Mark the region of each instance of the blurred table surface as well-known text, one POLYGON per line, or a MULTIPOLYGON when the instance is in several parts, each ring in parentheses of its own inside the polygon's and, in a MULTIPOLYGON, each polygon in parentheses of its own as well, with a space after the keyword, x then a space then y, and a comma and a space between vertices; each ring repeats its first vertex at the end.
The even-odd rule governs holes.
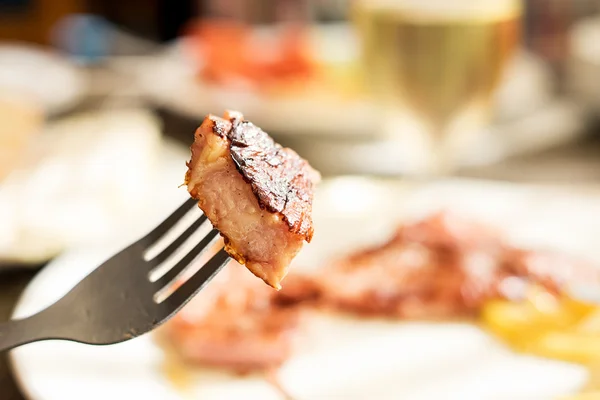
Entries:
MULTIPOLYGON (((593 130, 597 133, 585 140, 559 149, 552 150, 537 154, 519 157, 504 161, 498 164, 460 172, 459 176, 518 182, 527 182, 565 184, 571 185, 578 184, 583 186, 600 184, 600 125, 593 130)), ((0 273, 0 320, 7 320, 21 291, 36 273, 32 270, 0 273)), ((0 361, 0 400, 23 400, 11 375, 6 356, 1 356, 0 361)), ((165 121, 166 135, 170 132, 189 132, 189 130, 176 129, 174 121, 165 121)), ((161 115, 168 120, 169 116, 161 115)))

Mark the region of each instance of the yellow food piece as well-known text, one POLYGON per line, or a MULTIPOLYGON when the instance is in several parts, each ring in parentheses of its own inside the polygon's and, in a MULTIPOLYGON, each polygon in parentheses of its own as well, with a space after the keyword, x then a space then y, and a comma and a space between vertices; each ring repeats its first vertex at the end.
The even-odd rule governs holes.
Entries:
POLYGON ((583 393, 571 396, 561 397, 556 400, 596 400, 600 399, 600 391, 595 391, 597 392, 591 392, 583 393))
POLYGON ((588 333, 595 333, 600 334, 600 310, 596 309, 589 313, 578 323, 577 328, 578 331, 588 333))
POLYGON ((600 336, 597 334, 587 334, 574 331, 568 332, 555 331, 553 332, 547 332, 540 336, 537 341, 530 344, 531 352, 546 357, 587 364, 600 360, 600 336))
POLYGON ((600 361, 600 306, 586 303, 567 297, 558 298, 539 290, 534 290, 525 301, 518 303, 507 301, 493 301, 484 306, 482 313, 482 320, 487 328, 517 350, 535 354, 546 357, 581 363, 595 363, 600 361))
POLYGON ((525 301, 517 303, 504 300, 492 301, 485 305, 481 315, 482 321, 488 329, 516 350, 545 357, 584 364, 588 366, 591 376, 584 393, 568 397, 562 397, 561 400, 600 400, 600 374, 594 374, 600 364, 600 305, 585 303, 565 296, 558 298, 539 290, 533 290, 525 301))

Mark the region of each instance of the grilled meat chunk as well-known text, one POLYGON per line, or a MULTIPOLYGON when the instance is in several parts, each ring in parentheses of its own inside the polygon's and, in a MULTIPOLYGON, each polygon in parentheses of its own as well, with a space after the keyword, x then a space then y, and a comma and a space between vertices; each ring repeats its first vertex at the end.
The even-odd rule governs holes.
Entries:
POLYGON ((313 234, 312 213, 313 190, 321 176, 292 150, 278 145, 270 136, 250 122, 244 120, 242 114, 235 112, 226 112, 223 119, 212 115, 207 116, 195 134, 195 139, 191 149, 192 154, 186 177, 187 188, 191 196, 199 201, 199 206, 225 239, 225 249, 235 259, 272 287, 280 289, 280 283, 287 273, 289 264, 301 248, 304 241, 310 242, 313 234))

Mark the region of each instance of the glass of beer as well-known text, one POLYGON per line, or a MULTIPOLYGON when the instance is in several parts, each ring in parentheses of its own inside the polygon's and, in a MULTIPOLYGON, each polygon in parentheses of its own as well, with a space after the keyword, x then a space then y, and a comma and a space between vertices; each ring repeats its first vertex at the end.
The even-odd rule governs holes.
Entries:
POLYGON ((456 164, 456 157, 489 120, 492 96, 501 79, 503 70, 513 54, 520 37, 522 4, 520 0, 356 0, 353 4, 353 16, 362 44, 364 75, 366 86, 379 102, 383 109, 384 134, 394 137, 402 134, 409 120, 412 127, 417 127, 424 146, 422 171, 436 175, 452 172, 456 164))

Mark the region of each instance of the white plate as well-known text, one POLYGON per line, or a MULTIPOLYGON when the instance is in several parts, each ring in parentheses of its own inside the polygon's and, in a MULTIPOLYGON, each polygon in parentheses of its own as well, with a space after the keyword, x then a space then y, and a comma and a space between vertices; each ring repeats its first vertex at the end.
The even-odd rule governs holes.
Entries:
MULTIPOLYGON (((280 384, 296 399, 477 399, 547 399, 577 391, 587 380, 587 370, 577 365, 513 354, 475 326, 455 323, 437 324, 370 321, 320 315, 311 320, 301 350, 279 371, 280 384)), ((579 193, 546 188, 517 187, 472 181, 451 181, 424 187, 362 179, 346 178, 324 183, 319 190, 315 207, 316 240, 301 253, 297 264, 312 266, 336 253, 345 252, 356 246, 384 239, 399 219, 413 218, 440 208, 450 208, 511 229, 511 239, 533 245, 561 246, 566 250, 594 257, 598 250, 594 243, 600 232, 600 204, 597 190, 579 193)), ((190 385, 183 388, 168 378, 166 356, 150 334, 125 343, 103 348, 65 342, 39 342, 11 351, 13 370, 23 392, 32 400, 119 399, 169 400, 198 398, 207 399, 279 399, 280 395, 260 376, 236 377, 217 371, 204 369, 185 372, 190 385)), ((34 279, 22 295, 14 314, 15 318, 31 315, 57 299, 119 246, 75 250, 56 259, 34 279)), ((156 213, 155 220, 164 215, 156 213)))
POLYGON ((144 110, 129 109, 79 114, 49 125, 36 141, 36 147, 27 155, 31 161, 4 180, 0 188, 0 218, 3 222, 0 228, 0 270, 6 266, 39 265, 66 249, 86 243, 96 243, 121 234, 132 236, 151 226, 146 224, 148 210, 169 209, 185 198, 186 190, 175 191, 175 199, 167 199, 172 192, 168 190, 182 184, 186 170, 185 162, 189 157, 189 148, 161 137, 160 124, 154 115, 144 110), (37 195, 41 190, 45 196, 37 195))
POLYGON ((82 98, 87 87, 87 80, 82 70, 68 60, 57 53, 42 47, 18 43, 0 44, 0 88, 5 87, 28 94, 38 101, 47 112, 52 114, 64 111, 73 106, 82 98))
MULTIPOLYGON (((201 82, 198 78, 195 66, 183 52, 184 43, 180 41, 153 57, 131 59, 117 67, 138 79, 139 89, 155 104, 192 119, 200 119, 207 113, 220 113, 225 109, 243 110, 247 118, 275 136, 293 142, 295 149, 301 153, 312 154, 316 167, 331 174, 371 173, 396 175, 419 170, 423 156, 422 135, 409 124, 402 125, 394 137, 384 137, 379 107, 366 97, 349 98, 331 91, 308 90, 294 95, 272 96, 257 92, 234 90, 201 82)), ((552 92, 552 73, 536 55, 520 50, 508 68, 496 94, 492 124, 477 135, 456 157, 460 166, 492 163, 513 156, 541 151, 573 141, 585 132, 585 119, 580 105, 567 98, 555 97, 552 92)), ((347 63, 356 62, 356 49, 344 42, 342 47, 340 41, 350 36, 347 26, 340 32, 340 26, 316 29, 319 59, 338 58, 347 63), (341 55, 334 49, 345 48, 341 55)))
MULTIPOLYGON (((378 108, 368 97, 358 96, 349 97, 329 91, 320 92, 317 88, 303 92, 280 96, 242 90, 228 89, 200 81, 197 75, 197 61, 192 61, 184 52, 185 41, 179 40, 152 59, 140 61, 138 66, 128 65, 136 70, 136 77, 145 93, 155 103, 192 118, 201 118, 207 113, 230 108, 241 110, 255 123, 264 129, 282 135, 297 135, 372 136, 377 134, 372 128, 381 126, 378 108)), ((495 119, 500 127, 507 122, 512 122, 546 107, 553 101, 551 72, 541 60, 532 54, 521 50, 509 65, 495 98, 495 119)), ((344 24, 335 24, 328 26, 314 27, 311 32, 311 45, 319 62, 335 65, 351 65, 357 62, 359 53, 358 42, 351 26, 344 24)))

